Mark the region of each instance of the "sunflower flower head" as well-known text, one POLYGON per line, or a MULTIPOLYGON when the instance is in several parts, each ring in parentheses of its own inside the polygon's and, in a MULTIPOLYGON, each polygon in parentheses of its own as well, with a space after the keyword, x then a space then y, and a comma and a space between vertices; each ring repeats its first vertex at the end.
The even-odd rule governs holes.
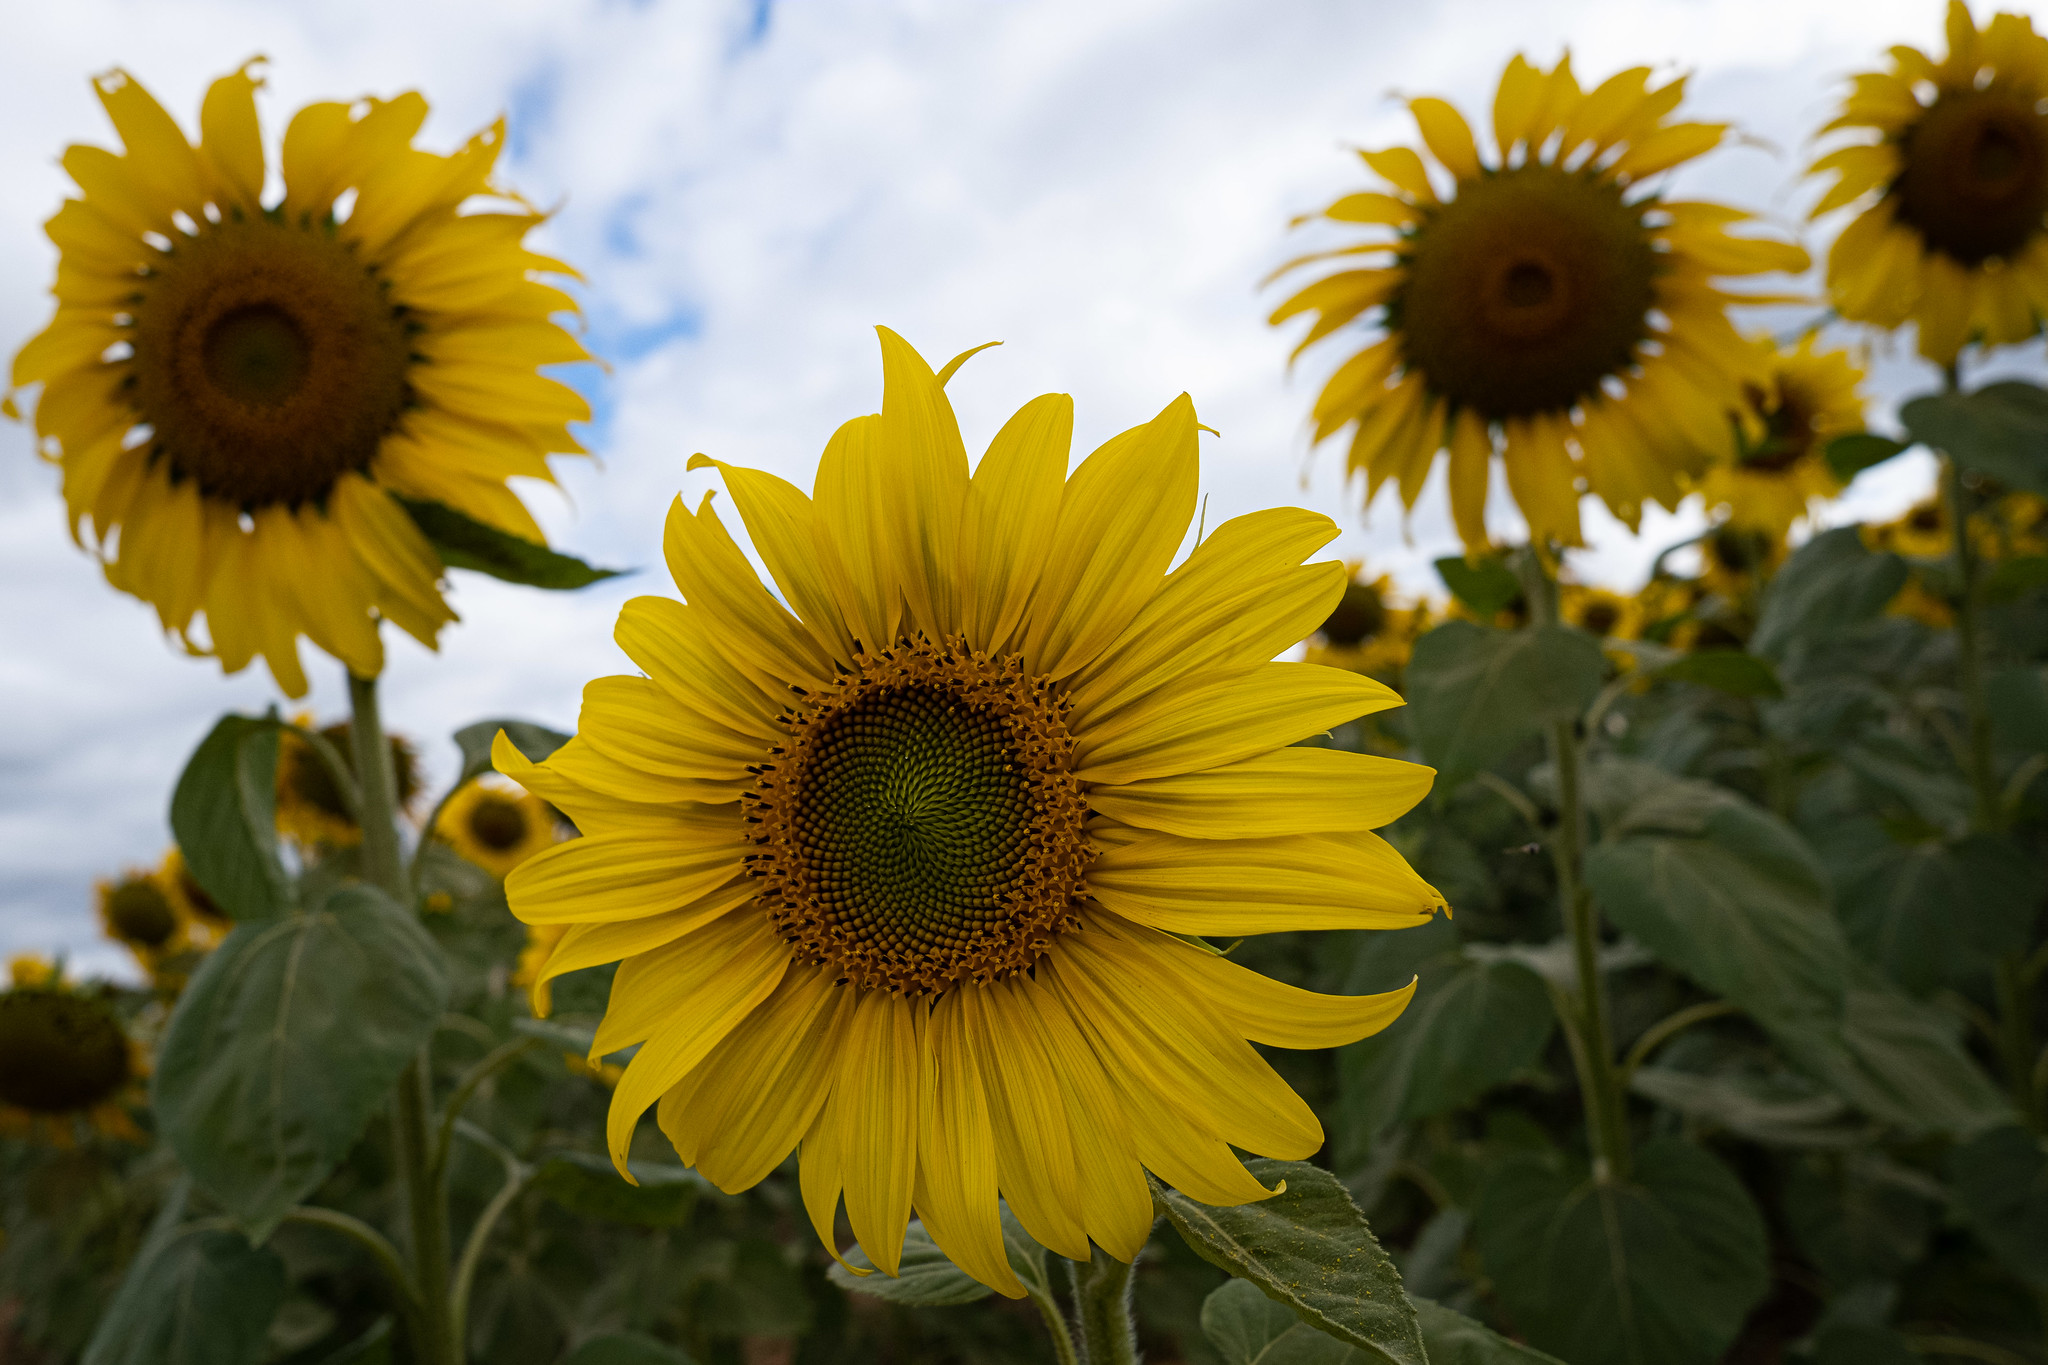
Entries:
POLYGON ((1559 584, 1559 615, 1564 622, 1601 638, 1627 640, 1640 639, 1644 623, 1643 608, 1637 597, 1596 586, 1568 582, 1559 584))
POLYGON ((557 817, 546 803, 508 782, 486 780, 467 784, 450 798, 437 817, 434 831, 462 857, 502 878, 527 858, 556 842, 559 836, 557 817))
POLYGON ((155 870, 130 871, 120 878, 96 884, 96 905, 104 937, 125 947, 144 970, 154 976, 166 964, 189 949, 185 917, 155 870))
POLYGON ((1338 604, 1309 640, 1304 659, 1311 664, 1346 668, 1398 685, 1399 676, 1411 658, 1415 640, 1436 622, 1428 602, 1401 605, 1389 574, 1367 581, 1358 565, 1350 565, 1350 577, 1338 604))
POLYGON ((1733 524, 1781 535, 1807 513, 1812 502, 1836 496, 1844 486, 1828 463, 1826 451, 1832 439, 1864 428, 1863 369, 1845 350, 1819 351, 1811 333, 1788 351, 1764 336, 1754 342, 1767 367, 1759 381, 1744 385, 1743 405, 1732 425, 1732 447, 1698 480, 1707 512, 1723 514, 1733 524))
MULTIPOLYGON (((314 746, 294 730, 286 730, 280 735, 276 807, 278 828, 307 848, 352 847, 360 842, 361 831, 331 771, 314 746)), ((423 788, 418 752, 410 740, 392 733, 388 737, 399 811, 407 814, 423 788)), ((317 732, 353 777, 354 753, 350 723, 342 720, 317 732)), ((311 729, 312 717, 302 712, 294 721, 301 729, 311 729)))
POLYGON ((1950 0, 1946 23, 1948 52, 1939 62, 1913 46, 1892 47, 1889 70, 1857 74, 1837 118, 1823 131, 1850 130, 1858 139, 1821 155, 1808 174, 1835 178, 1812 212, 1815 218, 1852 206, 1859 211, 1830 248, 1825 275, 1831 300, 1843 317, 1891 328, 1915 322, 1921 355, 1946 366, 1971 339, 2005 345, 2035 336, 2048 305, 2048 53, 2048 42, 2025 16, 2000 12, 1979 30, 1962 0, 1950 0))
POLYGON ((219 943, 233 927, 233 921, 203 888, 191 872, 180 850, 174 846, 166 854, 156 872, 157 883, 172 903, 191 945, 201 951, 209 951, 219 943))
POLYGON ((874 1265, 894 1275, 912 1209, 956 1263, 1002 1293, 1023 1294, 1002 1251, 999 1193, 1031 1233, 1063 1256, 1136 1255, 1153 1221, 1146 1169, 1201 1201, 1232 1205, 1268 1196, 1232 1150, 1306 1157, 1324 1141, 1316 1118, 1251 1046, 1331 1046, 1384 1028, 1409 996, 1323 997, 1258 976, 1206 946, 1200 937, 1323 927, 1391 928, 1424 923, 1443 902, 1372 829, 1399 816, 1428 791, 1428 768, 1294 742, 1400 701, 1385 685, 1345 670, 1271 661, 1326 621, 1344 593, 1344 566, 1300 561, 1337 534, 1328 517, 1285 508, 1227 521, 1173 566, 1197 509, 1197 419, 1187 396, 1100 447, 1068 477, 1072 400, 1047 394, 1016 413, 972 469, 940 375, 896 334, 882 330, 882 412, 846 422, 825 448, 811 495, 767 473, 712 461, 779 593, 762 585, 711 503, 673 505, 666 529, 667 562, 684 600, 644 596, 623 608, 615 637, 644 674, 590 683, 574 739, 536 766, 500 735, 496 764, 584 832, 525 861, 506 880, 513 912, 532 926, 566 925, 534 984, 579 967, 621 961, 591 1059, 639 1044, 611 1099, 608 1143, 621 1166, 648 1107, 682 1158, 727 1191, 754 1185, 800 1145, 802 1201, 829 1250, 839 1205, 874 1265))
POLYGON ((56 1146, 70 1146, 81 1123, 103 1134, 139 1141, 142 1136, 127 1112, 146 1068, 140 1051, 132 1042, 108 999, 100 991, 75 988, 54 970, 23 972, 18 959, 12 987, 0 992, 0 1133, 40 1137, 56 1146))
POLYGON ((1580 545, 1579 494, 1590 490, 1633 527, 1645 500, 1675 506, 1681 474, 1711 460, 1713 438, 1759 361, 1726 320, 1727 305, 1759 299, 1723 291, 1718 277, 1805 269, 1805 251, 1787 241, 1733 236, 1726 229, 1751 215, 1716 203, 1665 201, 1646 183, 1720 144, 1726 125, 1669 121, 1683 94, 1684 78, 1652 88, 1649 67, 1625 71, 1582 91, 1566 57, 1546 73, 1517 55, 1503 74, 1493 107, 1494 160, 1485 162, 1468 122, 1445 100, 1421 97, 1408 104, 1437 170, 1409 146, 1360 153, 1385 188, 1346 195, 1319 216, 1374 233, 1367 241, 1298 258, 1277 273, 1332 260, 1355 264, 1317 279, 1278 306, 1270 321, 1316 315, 1296 353, 1362 318, 1374 340, 1342 363, 1321 390, 1311 417, 1317 442, 1351 426, 1348 472, 1364 477, 1368 503, 1390 481, 1411 509, 1440 451, 1446 451, 1453 518, 1470 549, 1489 543, 1483 515, 1493 456, 1501 456, 1508 485, 1536 541, 1580 545))
POLYGON ((548 479, 547 454, 581 450, 564 424, 589 417, 584 401, 535 367, 588 356, 551 318, 574 302, 534 276, 569 268, 524 248, 523 236, 543 218, 493 180, 505 133, 502 119, 445 157, 411 146, 429 108, 421 95, 308 105, 291 119, 280 148, 281 194, 265 195, 269 171, 255 104, 260 60, 209 87, 195 144, 134 77, 115 69, 94 83, 125 150, 74 144, 62 160, 80 191, 46 225, 59 253, 54 320, 13 358, 14 386, 42 385, 34 420, 44 454, 59 465, 74 538, 86 522, 110 583, 153 604, 166 631, 234 673, 260 653, 288 695, 306 692, 296 639, 302 634, 365 678, 382 670, 378 623, 386 618, 430 647, 453 614, 441 595, 439 557, 394 495, 436 503, 533 541, 542 534, 505 481, 512 474, 548 479))

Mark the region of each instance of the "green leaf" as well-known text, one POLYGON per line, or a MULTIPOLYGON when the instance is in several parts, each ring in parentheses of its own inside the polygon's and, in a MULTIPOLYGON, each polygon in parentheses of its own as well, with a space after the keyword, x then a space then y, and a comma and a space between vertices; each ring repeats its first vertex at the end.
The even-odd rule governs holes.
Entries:
POLYGON ((1418 1298, 1412 1300, 1417 1310, 1430 1365, 1563 1365, 1556 1358, 1534 1348, 1508 1340, 1473 1319, 1430 1300, 1418 1298))
POLYGON ((397 497, 398 501, 433 546, 446 567, 477 571, 511 583, 556 590, 579 589, 626 572, 596 568, 581 560, 488 525, 438 502, 397 497))
POLYGON ((2048 556, 2034 555, 2018 555, 1998 561, 1980 583, 1983 600, 1990 604, 2003 604, 2017 601, 2048 585, 2048 556))
POLYGON ((161 1131, 200 1187, 259 1238, 330 1173, 358 1138, 445 1009, 449 987, 438 949, 414 916, 372 887, 356 884, 336 891, 318 909, 237 927, 194 976, 167 1026, 152 1083, 152 1101, 161 1131))
POLYGON ((1900 410, 1901 421, 1916 440, 1945 453, 1963 467, 1984 474, 2012 487, 2048 495, 2048 390, 2024 382, 2009 381, 1992 384, 1972 392, 1934 394, 1908 401, 1900 410))
POLYGON ((1816 1089, 1813 1080, 1789 1074, 1757 1075, 1739 1071, 1727 1074, 1705 1074, 1663 1066, 1643 1066, 1630 1076, 1631 1090, 1710 1129, 1721 1129, 1767 1145, 1794 1148, 1839 1148, 1868 1143, 1873 1135, 1867 1124, 1853 1120, 1848 1104, 1837 1095, 1816 1089))
POLYGON ((1878 616, 1904 585, 1908 573, 1905 563, 1895 554, 1870 552, 1862 542, 1859 529, 1851 525, 1824 532, 1804 544, 1774 576, 1764 594, 1758 624, 1749 641, 1750 651, 1772 662, 1785 662, 1793 656, 1795 644, 1808 644, 1838 635, 1878 616))
POLYGON ((693 1365, 692 1358, 678 1348, 641 1333, 624 1332, 609 1334, 587 1340, 565 1358, 560 1365, 693 1365))
POLYGON ((2025 946, 2041 899, 2048 894, 2048 871, 2009 837, 1976 834, 1954 842, 1909 846, 1887 845, 1843 891, 1842 918, 1852 945, 1910 990, 1925 995, 1943 987, 1970 989, 1986 981, 2001 956, 2025 946))
POLYGON ((510 719, 477 721, 456 731, 453 737, 461 752, 463 764, 454 786, 458 786, 493 769, 491 752, 497 733, 502 729, 513 744, 530 762, 540 763, 569 741, 570 736, 530 722, 510 719))
POLYGON ((285 1293, 285 1269, 275 1254, 230 1231, 181 1229, 187 1200, 183 1183, 159 1214, 85 1348, 82 1365, 254 1365, 268 1356, 268 1330, 285 1293))
POLYGON ((1909 444, 1869 432, 1858 432, 1836 437, 1825 448, 1824 457, 1831 471, 1838 480, 1847 483, 1863 470, 1877 465, 1910 448, 1909 444))
POLYGON ((1955 1202, 1974 1230, 2007 1268, 2037 1290, 2048 1290, 2048 1153, 2039 1137, 2018 1126, 2002 1126, 1986 1132, 1950 1153, 1950 1170, 1955 1202))
POLYGON ((1396 1124, 1460 1108, 1537 1060, 1548 1045, 1555 1021, 1548 992, 1540 976, 1511 960, 1485 963, 1455 957, 1424 964, 1416 995, 1398 1020, 1378 1034, 1343 1048, 1338 1054, 1340 1167, 1362 1158, 1368 1144, 1396 1124))
POLYGON ((2036 665, 2027 665, 1998 670, 1985 679, 1986 704, 1993 721, 1994 740, 2000 749, 2029 754, 2048 752, 2048 670, 2036 665))
POLYGON ((1600 686, 1605 663, 1598 642, 1583 632, 1555 625, 1509 632, 1453 620, 1425 634, 1417 643, 1405 676, 1411 722, 1425 759, 1440 770, 1436 793, 1446 797, 1467 777, 1494 763, 1550 723, 1575 720, 1592 701, 1600 686))
POLYGON ((293 891, 279 857, 275 817, 275 790, 279 723, 273 719, 229 715, 222 718, 195 751, 178 780, 172 799, 170 816, 173 833, 192 876, 227 915, 240 921, 275 918, 291 906, 293 891))
POLYGON ((1470 563, 1462 555, 1436 559, 1435 567, 1451 594, 1485 620, 1490 620, 1498 613, 1514 606, 1523 596, 1523 588, 1517 575, 1501 557, 1485 557, 1470 563))
POLYGON ((1586 860, 1586 881, 1610 920, 1672 967, 1736 1005, 1765 1028, 1792 1062, 1872 1117, 1908 1133, 1969 1133, 2000 1119, 2004 1102, 1957 1041, 1951 1021, 1899 991, 1854 956, 1829 905, 1827 881, 1803 840, 1780 819, 1729 794, 1683 796, 1707 784, 1676 783, 1661 804, 1679 811, 1688 800, 1693 808, 1668 824, 1699 829, 1696 836, 1618 832, 1595 847, 1586 860))
POLYGON ((1636 1153, 1633 1177, 1629 1182, 1601 1181, 1554 1168, 1540 1157, 1511 1157, 1485 1187, 1478 1212, 1477 1239, 1482 1259, 1515 1325, 1539 1345, 1576 1365, 1707 1365, 1719 1359, 1769 1285, 1764 1223, 1740 1181, 1707 1150, 1666 1137, 1646 1144, 1636 1153))
POLYGON ((1188 1246, 1204 1259, 1255 1285, 1269 1297, 1293 1310, 1305 1323, 1392 1365, 1426 1365, 1416 1313, 1403 1291, 1398 1273, 1342 1184, 1331 1173, 1303 1162, 1255 1159, 1246 1163, 1253 1175, 1269 1187, 1284 1180, 1285 1190, 1259 1202, 1228 1208, 1205 1206, 1173 1190, 1158 1191, 1161 1209, 1188 1246))
POLYGON ((1815 1333, 1810 1357, 1811 1365, 1925 1365, 1926 1358, 1914 1350, 1899 1333, 1887 1327, 1852 1323, 1826 1325, 1815 1333))
POLYGON ((623 1179, 607 1157, 573 1151, 548 1158, 534 1178, 533 1188, 581 1217, 645 1227, 674 1227, 687 1222, 702 1195, 716 1188, 695 1170, 674 1163, 628 1162, 628 1168, 639 1182, 637 1186, 623 1179))
POLYGON ((1708 649, 1682 656, 1656 671, 1657 678, 1694 683, 1739 697, 1782 697, 1784 690, 1775 671, 1767 661, 1738 649, 1708 649))
POLYGON ((1290 1307, 1269 1298, 1250 1281, 1232 1278, 1207 1296, 1201 1307, 1199 1321, 1202 1332, 1227 1365, 1273 1365, 1266 1352, 1277 1340, 1302 1323, 1290 1307))
POLYGON ((1799 1248, 1838 1291, 1853 1285, 1894 1281, 1920 1261, 1945 1212, 1946 1193, 1938 1181, 1867 1147, 1826 1159, 1811 1158, 1785 1164, 1779 1199, 1786 1226, 1799 1248))
POLYGON ((920 1220, 914 1220, 908 1225, 899 1265, 899 1277, 892 1278, 873 1268, 873 1263, 857 1245, 845 1252, 846 1263, 856 1269, 869 1269, 872 1274, 857 1276, 835 1262, 826 1274, 839 1288, 890 1301, 915 1306, 950 1306, 978 1301, 994 1292, 952 1263, 933 1241, 920 1220))

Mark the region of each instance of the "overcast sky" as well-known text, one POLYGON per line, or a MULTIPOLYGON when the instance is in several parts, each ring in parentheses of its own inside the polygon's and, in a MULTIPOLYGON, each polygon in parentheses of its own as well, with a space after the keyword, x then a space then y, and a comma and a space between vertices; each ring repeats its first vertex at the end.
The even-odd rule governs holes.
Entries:
MULTIPOLYGON (((583 269, 590 347, 611 364, 573 377, 594 398, 593 461, 562 461, 563 492, 537 488, 528 499, 559 546, 640 574, 575 595, 540 594, 457 573, 440 655, 391 636, 386 713, 446 773, 451 729, 486 715, 519 715, 572 729, 583 682, 627 666, 610 639, 617 604, 637 593, 674 591, 660 567, 660 523, 672 494, 710 486, 683 466, 692 451, 774 469, 807 487, 822 443, 842 420, 880 405, 874 323, 895 327, 934 362, 996 339, 950 386, 973 452, 1026 400, 1050 389, 1075 395, 1077 456, 1188 390, 1220 439, 1204 438, 1209 522, 1282 501, 1325 509, 1346 529, 1337 551, 1395 571, 1412 590, 1434 586, 1429 562, 1456 549, 1437 479, 1408 524, 1390 499, 1365 516, 1341 482, 1336 442, 1311 462, 1302 419, 1332 356, 1286 374, 1287 340, 1262 323, 1278 296, 1256 282, 1295 249, 1285 224, 1361 183, 1349 146, 1414 140, 1399 97, 1440 92, 1483 119, 1501 66, 1517 50, 1547 66, 1567 44, 1585 82, 1638 63, 1694 72, 1688 111, 1739 123, 1747 139, 1681 175, 1678 190, 1726 197, 1797 231, 1810 196, 1795 177, 1846 76, 1896 42, 1937 43, 1940 0, 1449 0, 1445 3, 1177 0, 627 3, 610 0, 69 0, 9 6, 0 58, 0 352, 43 326, 55 253, 39 228, 70 187, 56 161, 67 142, 114 142, 87 76, 125 65, 191 129, 205 84, 259 51, 272 59, 261 107, 269 140, 303 102, 419 88, 434 104, 424 140, 445 150, 502 111, 510 117, 509 179, 558 210, 546 245, 583 269)), ((0 951, 62 949, 84 970, 123 971, 123 956, 94 938, 91 882, 163 853, 168 793, 185 756, 223 709, 260 710, 279 698, 260 666, 230 680, 165 643, 146 604, 114 593, 65 535, 55 470, 34 460, 24 428, 0 424, 0 951)), ((1582 576, 1633 587, 1655 553, 1699 524, 1652 513, 1638 538, 1590 509, 1582 576)), ((1928 466, 1910 456, 1858 482, 1845 514, 1889 514, 1928 486, 1928 466)), ((328 721, 346 705, 338 665, 307 649, 313 708, 328 721)), ((1894 396, 1931 382, 1909 358, 1882 366, 1881 388, 1894 396)))

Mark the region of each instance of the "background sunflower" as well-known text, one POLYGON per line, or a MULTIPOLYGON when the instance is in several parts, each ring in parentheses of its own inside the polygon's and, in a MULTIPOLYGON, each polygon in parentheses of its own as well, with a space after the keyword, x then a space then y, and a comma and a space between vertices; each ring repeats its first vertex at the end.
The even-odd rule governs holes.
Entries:
POLYGON ((1582 545, 1578 496, 1590 490, 1633 529, 1647 500, 1675 508, 1684 476, 1712 460, 1721 415, 1738 405, 1742 383, 1760 378, 1758 360, 1727 321, 1726 306, 1746 300, 1718 284, 1719 277, 1806 269, 1807 254, 1791 242, 1729 234, 1752 215, 1717 203, 1666 201, 1648 183, 1720 144, 1727 125, 1668 121, 1684 93, 1684 77, 1653 88, 1650 67, 1632 68, 1582 92, 1566 56, 1548 73, 1515 56, 1503 74, 1493 105, 1494 161, 1483 162, 1469 124, 1443 99, 1414 99, 1408 104, 1440 175, 1408 146, 1359 153, 1387 188, 1345 195, 1320 216, 1380 231, 1374 240, 1296 258, 1276 273, 1364 255, 1369 263, 1322 276, 1280 304, 1268 321, 1315 315, 1295 354, 1362 319, 1378 338, 1343 362, 1323 386, 1311 414, 1315 441, 1352 428, 1347 470, 1364 478, 1367 504, 1391 480, 1412 509, 1439 451, 1448 451, 1451 509, 1468 549, 1489 544, 1483 511, 1495 454, 1535 540, 1582 545))
POLYGON ((532 274, 570 269, 523 247, 523 236, 543 219, 492 178, 505 133, 502 119, 447 157, 411 146, 429 108, 420 95, 308 106, 292 118, 281 147, 282 195, 265 198, 266 164, 255 102, 259 61, 209 87, 195 145, 136 79, 117 68, 94 83, 126 151, 74 144, 63 161, 80 191, 46 225, 60 252, 54 320, 14 357, 13 384, 42 386, 34 417, 45 456, 60 465, 74 539, 87 521, 109 582, 152 603, 165 630, 234 673, 260 653, 289 696, 308 690, 295 643, 302 633, 365 678, 384 667, 377 622, 388 619, 429 647, 453 614, 440 594, 440 556, 393 494, 439 504, 534 541, 541 532, 504 481, 512 475, 549 479, 548 453, 581 451, 564 424, 590 417, 585 401, 535 367, 589 356, 551 317, 576 305, 532 274), (510 210, 478 211, 478 200, 510 200, 510 210))

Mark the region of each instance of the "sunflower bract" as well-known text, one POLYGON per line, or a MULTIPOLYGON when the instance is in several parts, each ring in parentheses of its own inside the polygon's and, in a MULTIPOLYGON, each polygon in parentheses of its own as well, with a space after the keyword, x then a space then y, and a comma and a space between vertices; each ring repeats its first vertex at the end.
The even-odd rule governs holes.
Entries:
POLYGON ((682 1158, 728 1191, 755 1184, 800 1146, 802 1199, 829 1248, 839 1204, 873 1263, 893 1275, 912 1209, 959 1266, 1005 1294, 1022 1294, 1003 1253, 998 1193, 1037 1238, 1065 1256, 1136 1255, 1154 1219, 1144 1170, 1211 1204, 1265 1197, 1231 1148, 1298 1159, 1322 1146, 1319 1123, 1250 1045, 1330 1047, 1384 1028, 1411 993, 1327 998, 1262 978, 1184 936, 1418 925, 1443 899, 1372 833, 1422 799, 1432 770, 1386 758, 1289 745, 1400 700, 1383 684, 1344 670, 1270 661, 1328 619, 1345 587, 1342 565, 1301 561, 1337 533, 1327 517, 1285 508, 1227 521, 1172 567, 1196 509, 1197 421, 1188 398, 1106 443, 1066 478, 1073 409, 1064 394, 1034 399, 1003 427, 973 471, 941 380, 899 336, 882 330, 883 411, 845 423, 824 450, 812 495, 757 469, 715 465, 779 592, 760 583, 710 501, 671 509, 666 557, 686 601, 641 597, 622 609, 616 639, 645 674, 590 683, 575 739, 537 766, 499 736, 498 766, 584 832, 514 869, 506 889, 548 960, 533 976, 537 1006, 561 972, 621 961, 592 1057, 639 1045, 614 1094, 608 1140, 620 1167, 648 1107, 682 1158))
POLYGON ((1730 304, 1776 300, 1725 291, 1718 277, 1806 269, 1807 255, 1794 243, 1727 232, 1752 215, 1711 202, 1671 202, 1644 187, 1655 176, 1702 155, 1720 143, 1726 125, 1667 121, 1683 95, 1683 78, 1652 88, 1649 67, 1630 69, 1582 92, 1566 58, 1546 73, 1517 55, 1503 73, 1492 113, 1497 159, 1483 162, 1470 126, 1448 102, 1426 97, 1409 103, 1437 173, 1410 147, 1360 153, 1387 189, 1345 195, 1319 216, 1376 232, 1374 239, 1289 261, 1276 275, 1314 264, 1347 263, 1288 297, 1269 318, 1276 325, 1307 313, 1316 318, 1294 354, 1361 321, 1373 339, 1339 365, 1318 395, 1311 418, 1316 442, 1351 427, 1348 473, 1364 476, 1368 504, 1391 481, 1412 509, 1440 451, 1447 451, 1450 500, 1459 535, 1474 550, 1490 541, 1483 513, 1495 455, 1534 539, 1580 545, 1579 495, 1590 491, 1633 528, 1647 500, 1675 508, 1685 476, 1709 464, 1745 381, 1759 376, 1759 361, 1725 316, 1730 304))
POLYGON ((1915 322, 1922 356, 1946 365, 1969 340, 2009 344, 2035 336, 2048 302, 2048 46, 2025 16, 1998 12, 1980 31, 1961 0, 1951 0, 1946 24, 1949 53, 1939 62, 1910 46, 1894 47, 1889 71, 1859 73, 1830 130, 1849 129, 1878 135, 1830 150, 1813 163, 1808 174, 1835 178, 1812 212, 1817 218, 1848 206, 1862 208, 1829 249, 1826 274, 1830 299, 1843 317, 1891 328, 1915 322))
POLYGON ((116 69, 94 83, 126 151, 74 144, 62 160, 80 190, 45 226, 60 250, 54 320, 14 357, 12 384, 41 386, 34 419, 45 453, 60 465, 74 539, 87 522, 110 583, 153 604, 165 629, 233 673, 261 654, 288 695, 306 692, 296 639, 301 633, 365 678, 382 670, 378 622, 386 618, 431 647, 448 620, 438 555, 391 494, 445 504, 502 530, 539 541, 539 529, 505 481, 512 475, 549 479, 548 453, 581 451, 565 424, 589 418, 586 402, 535 367, 589 356, 551 317, 576 305, 533 276, 570 268, 524 248, 522 237, 543 218, 492 180, 505 133, 502 119, 446 157, 411 147, 429 107, 420 95, 306 106, 293 117, 281 142, 281 197, 268 198, 253 62, 209 87, 195 145, 133 77, 116 69))

